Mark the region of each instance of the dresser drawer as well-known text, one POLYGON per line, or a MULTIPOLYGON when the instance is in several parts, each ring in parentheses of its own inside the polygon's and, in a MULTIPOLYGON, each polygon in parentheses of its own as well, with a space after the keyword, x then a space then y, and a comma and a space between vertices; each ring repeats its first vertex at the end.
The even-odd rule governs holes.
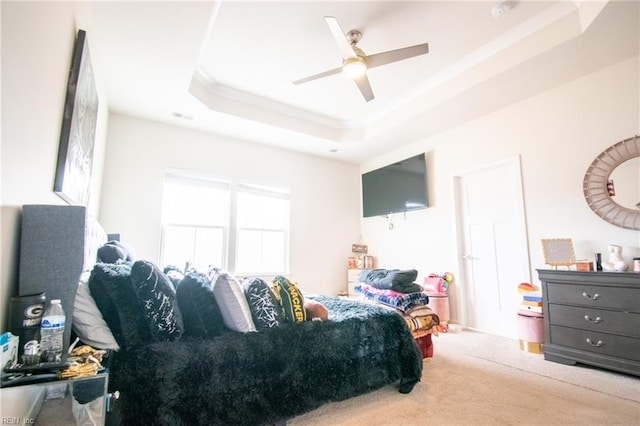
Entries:
POLYGON ((359 278, 358 277, 362 269, 348 269, 348 274, 347 278, 350 283, 352 282, 357 283, 359 282, 359 278))
POLYGON ((547 287, 546 302, 551 303, 577 305, 595 308, 609 308, 618 310, 622 310, 640 313, 640 288, 620 287, 612 287, 592 285, 574 284, 548 282, 547 287))
POLYGON ((563 326, 551 325, 549 328, 550 333, 549 340, 551 344, 573 348, 598 354, 612 356, 636 361, 640 361, 640 339, 609 334, 586 330, 582 330, 563 326))
POLYGON ((547 306, 550 324, 559 325, 582 329, 591 331, 604 332, 640 337, 640 314, 620 311, 616 311, 575 306, 559 305, 551 303, 547 306))

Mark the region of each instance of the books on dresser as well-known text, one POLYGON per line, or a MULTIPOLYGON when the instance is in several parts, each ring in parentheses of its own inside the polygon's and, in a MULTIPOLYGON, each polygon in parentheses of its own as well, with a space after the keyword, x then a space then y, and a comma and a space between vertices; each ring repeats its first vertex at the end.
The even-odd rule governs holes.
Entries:
POLYGON ((521 302, 519 306, 518 311, 524 313, 533 313, 542 314, 543 310, 543 297, 541 291, 533 291, 531 292, 523 293, 521 302))

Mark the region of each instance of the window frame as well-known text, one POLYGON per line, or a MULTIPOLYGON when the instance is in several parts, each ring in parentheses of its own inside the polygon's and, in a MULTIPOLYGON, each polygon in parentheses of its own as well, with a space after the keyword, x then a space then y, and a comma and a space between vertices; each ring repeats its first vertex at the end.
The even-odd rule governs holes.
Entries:
MULTIPOLYGON (((161 221, 160 261, 165 262, 166 240, 167 227, 185 227, 195 229, 206 228, 223 229, 223 242, 222 246, 223 268, 235 275, 268 277, 280 274, 284 275, 289 274, 290 266, 290 226, 291 198, 289 189, 272 187, 259 184, 244 182, 235 182, 231 179, 215 177, 209 175, 192 173, 183 170, 165 170, 163 182, 163 195, 161 221), (228 190, 225 209, 226 215, 226 222, 224 226, 219 225, 166 222, 164 218, 165 214, 165 190, 164 186, 169 179, 199 185, 218 187, 228 190), (236 267, 240 256, 240 235, 243 230, 281 233, 283 244, 282 262, 283 266, 283 271, 237 271, 236 267), (239 227, 239 211, 238 200, 242 193, 250 193, 273 198, 278 198, 286 201, 286 215, 282 228, 247 226, 239 227)), ((174 265, 182 268, 185 265, 174 265)), ((195 260, 195 254, 192 255, 195 260)))
MULTIPOLYGON (((232 182, 227 179, 192 173, 179 170, 168 170, 164 172, 162 193, 163 192, 161 216, 160 258, 162 263, 166 266, 165 254, 166 232, 166 227, 185 227, 199 229, 204 229, 219 228, 223 230, 223 237, 221 250, 222 254, 222 263, 221 267, 227 269, 229 261, 230 219, 229 215, 232 195, 232 182), (166 200, 165 185, 168 179, 180 182, 184 182, 195 185, 222 189, 227 191, 225 211, 226 216, 223 220, 223 223, 219 225, 172 222, 165 221, 165 204, 166 200)), ((174 265, 182 268, 186 265, 174 265)))
POLYGON ((232 224, 234 244, 233 268, 235 273, 243 275, 262 276, 288 275, 290 270, 290 203, 291 197, 288 189, 270 187, 261 185, 246 183, 237 184, 233 192, 235 212, 232 218, 232 224), (283 251, 282 255, 283 271, 236 271, 236 263, 240 256, 239 238, 241 230, 269 232, 280 232, 283 236, 283 251), (237 222, 239 217, 238 210, 238 199, 241 193, 247 193, 285 200, 287 204, 286 211, 285 225, 283 228, 263 227, 250 226, 244 227, 239 226, 237 222))

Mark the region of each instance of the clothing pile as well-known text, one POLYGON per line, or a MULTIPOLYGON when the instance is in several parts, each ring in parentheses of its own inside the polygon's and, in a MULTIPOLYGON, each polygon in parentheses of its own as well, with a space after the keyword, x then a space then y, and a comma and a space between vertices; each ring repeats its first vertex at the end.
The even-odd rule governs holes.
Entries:
POLYGON ((358 277, 360 282, 381 290, 393 290, 400 293, 410 293, 421 292, 423 289, 419 284, 415 283, 418 273, 415 269, 404 270, 394 269, 390 270, 386 269, 375 269, 371 270, 362 270, 358 277))

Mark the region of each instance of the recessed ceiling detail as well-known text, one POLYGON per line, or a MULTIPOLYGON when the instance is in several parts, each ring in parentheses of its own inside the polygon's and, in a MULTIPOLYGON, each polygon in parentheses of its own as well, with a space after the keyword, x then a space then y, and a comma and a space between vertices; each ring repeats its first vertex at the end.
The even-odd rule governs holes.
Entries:
POLYGON ((110 111, 201 130, 205 132, 320 155, 343 159, 358 162, 424 138, 637 55, 640 3, 627 1, 511 0, 511 9, 498 20, 490 12, 496 1, 425 1, 361 2, 325 1, 87 2, 92 17, 91 40, 96 72, 104 83, 110 111), (324 18, 333 15, 343 29, 356 29, 361 33, 341 34, 342 40, 358 42, 356 48, 368 53, 393 51, 404 46, 429 45, 429 53, 375 67, 367 66, 366 75, 376 99, 366 103, 361 89, 341 72, 343 58, 324 18), (340 72, 297 85, 292 82, 336 67, 340 72), (172 112, 194 117, 190 120, 178 120, 172 112))

